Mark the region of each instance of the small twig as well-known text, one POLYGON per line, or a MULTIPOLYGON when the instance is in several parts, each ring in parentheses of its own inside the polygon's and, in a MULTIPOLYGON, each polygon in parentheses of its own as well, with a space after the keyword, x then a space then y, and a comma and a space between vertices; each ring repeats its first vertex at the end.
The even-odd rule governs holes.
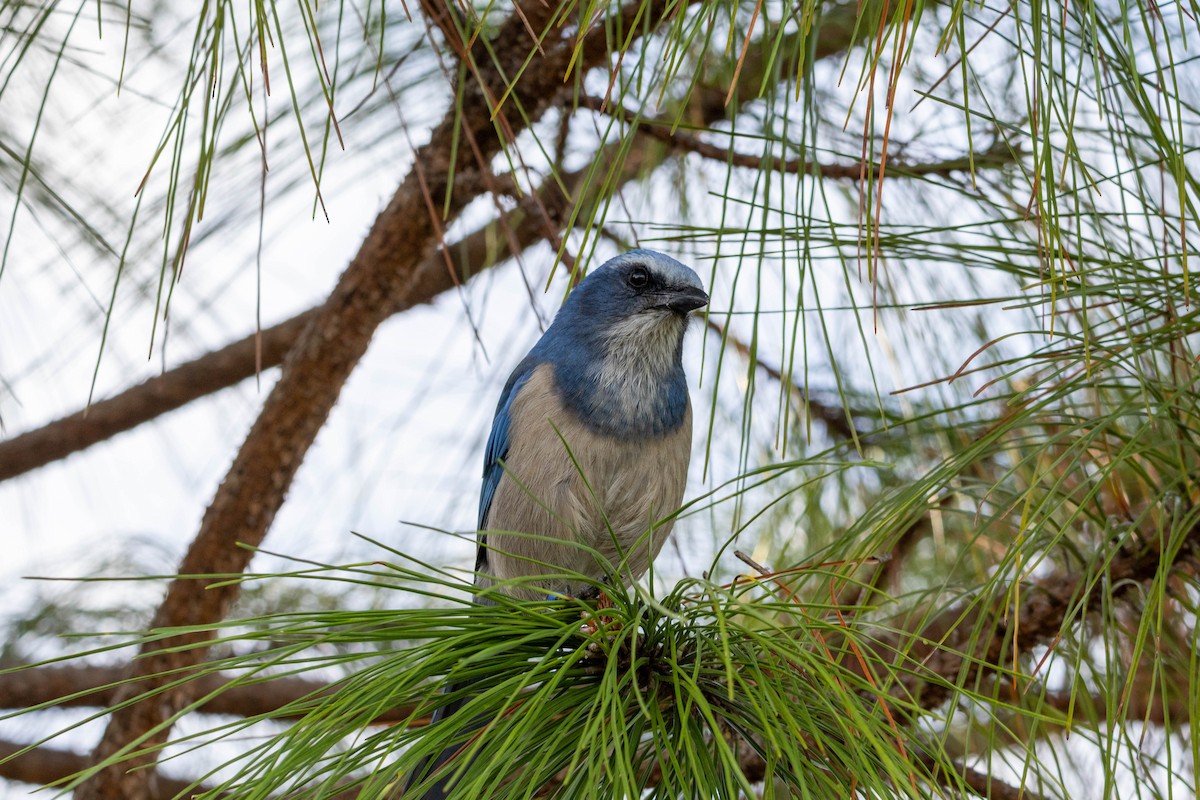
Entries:
POLYGON ((419 0, 419 6, 427 23, 427 30, 434 27, 440 31, 446 44, 450 47, 456 58, 462 60, 468 58, 468 51, 452 15, 452 5, 438 0, 419 0))
MULTIPOLYGON (((862 181, 866 175, 879 174, 883 164, 871 164, 865 174, 862 163, 847 164, 825 163, 804 158, 782 159, 739 153, 731 147, 724 147, 707 142, 677 129, 668 121, 644 120, 636 127, 638 133, 661 141, 675 148, 729 165, 762 171, 768 170, 790 174, 801 174, 839 180, 862 181)), ((888 160, 887 172, 894 177, 946 176, 956 172, 970 172, 975 167, 1001 167, 1014 161, 1014 154, 1004 142, 997 141, 985 150, 948 159, 925 162, 888 160)), ((611 109, 601 112, 617 118, 636 117, 635 113, 622 109, 616 112, 611 109)), ((593 110, 602 110, 601 98, 589 97, 585 100, 593 110)))
POLYGON ((740 550, 734 550, 734 555, 753 569, 758 572, 761 576, 766 577, 771 574, 771 570, 755 561, 747 554, 740 550))

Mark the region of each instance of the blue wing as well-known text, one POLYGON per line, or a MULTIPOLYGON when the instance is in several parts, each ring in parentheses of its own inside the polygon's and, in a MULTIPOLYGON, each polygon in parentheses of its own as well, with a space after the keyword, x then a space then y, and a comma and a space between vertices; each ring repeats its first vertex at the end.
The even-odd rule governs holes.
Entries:
MULTIPOLYGON (((478 521, 478 528, 481 532, 486 528, 492 501, 504 471, 501 462, 507 455, 510 443, 509 439, 512 405, 520 390, 532 374, 539 362, 527 356, 517 367, 509 378, 501 395, 485 452, 478 521)), ((482 548, 484 541, 482 534, 479 541, 482 548)))

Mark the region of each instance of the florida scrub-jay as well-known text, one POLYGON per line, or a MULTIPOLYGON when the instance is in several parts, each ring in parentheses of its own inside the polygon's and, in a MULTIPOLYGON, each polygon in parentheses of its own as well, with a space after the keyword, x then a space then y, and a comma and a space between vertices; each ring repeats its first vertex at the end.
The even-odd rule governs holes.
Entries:
MULTIPOLYGON (((625 563, 627 582, 643 575, 670 532, 671 520, 651 528, 679 508, 685 485, 691 448, 691 412, 681 353, 689 313, 709 301, 695 272, 667 255, 636 249, 611 260, 589 275, 570 295, 548 330, 510 376, 502 392, 486 450, 480 504, 476 584, 480 586, 548 572, 546 565, 600 579, 606 570, 581 544, 596 551, 612 565, 625 563), (504 531, 536 534, 539 538, 506 535, 504 531)), ((574 596, 586 587, 560 583, 556 585, 508 587, 509 594, 533 599, 554 591, 574 596)))
MULTIPOLYGON (((707 304, 709 299, 696 272, 662 253, 638 249, 613 258, 587 276, 570 294, 547 331, 514 370, 501 393, 485 456, 478 522, 476 584, 480 591, 491 586, 519 598, 540 599, 557 594, 576 596, 591 587, 557 573, 577 573, 600 581, 620 564, 626 583, 642 576, 668 537, 684 492, 691 446, 691 409, 681 355, 689 313, 707 304)), ((426 800, 444 797, 447 788, 440 782, 425 793, 426 800)), ((435 770, 454 754, 450 750, 433 761, 435 770)), ((462 703, 454 703, 445 711, 452 714, 462 703)))

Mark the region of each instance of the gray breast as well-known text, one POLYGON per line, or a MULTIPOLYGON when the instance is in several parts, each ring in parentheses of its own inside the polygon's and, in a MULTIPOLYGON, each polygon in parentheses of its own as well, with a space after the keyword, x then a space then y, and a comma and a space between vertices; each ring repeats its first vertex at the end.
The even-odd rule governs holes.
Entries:
POLYGON ((527 597, 544 597, 548 591, 579 592, 580 583, 553 573, 571 571, 600 579, 606 571, 599 558, 615 566, 625 562, 623 579, 631 582, 642 575, 665 541, 674 522, 662 518, 678 510, 685 488, 691 443, 691 416, 685 391, 681 419, 674 429, 660 435, 633 439, 602 434, 562 402, 551 365, 543 364, 536 369, 515 399, 511 411, 511 444, 487 522, 488 569, 500 581, 531 575, 547 576, 541 587, 513 593, 527 597))

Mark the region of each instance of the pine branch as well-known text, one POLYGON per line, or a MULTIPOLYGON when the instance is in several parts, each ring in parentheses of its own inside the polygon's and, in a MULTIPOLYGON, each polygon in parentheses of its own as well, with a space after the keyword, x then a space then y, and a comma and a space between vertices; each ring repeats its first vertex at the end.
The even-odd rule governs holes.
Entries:
MULTIPOLYGON (((694 154, 730 166, 752 169, 756 172, 770 171, 838 180, 860 181, 882 172, 882 164, 824 162, 803 158, 771 158, 738 152, 731 146, 720 146, 678 129, 671 119, 642 119, 636 127, 638 133, 666 144, 677 151, 694 154)), ((1014 163, 1017 154, 1003 141, 998 140, 985 150, 968 153, 958 157, 927 162, 892 159, 886 164, 889 176, 913 178, 932 176, 948 176, 955 173, 997 169, 1014 163)), ((600 98, 592 96, 585 99, 588 105, 618 119, 635 118, 635 114, 623 109, 613 110, 600 98)))
POLYGON ((1133 536, 1120 545, 1100 573, 1062 569, 1021 588, 1019 594, 1008 588, 992 590, 992 600, 976 599, 951 607, 937 614, 914 635, 879 637, 879 653, 902 651, 894 673, 898 684, 896 688, 927 709, 936 709, 953 695, 956 686, 973 685, 982 674, 1012 663, 1015 654, 1026 655, 1039 646, 1053 646, 1073 616, 1102 606, 1104 592, 1109 592, 1113 601, 1130 598, 1158 576, 1161 569, 1194 573, 1200 569, 1200 527, 1192 529, 1172 554, 1162 551, 1156 539, 1133 536), (1017 609, 1005 604, 1017 595, 1021 598, 1017 609), (1170 564, 1161 563, 1170 556, 1170 564))

